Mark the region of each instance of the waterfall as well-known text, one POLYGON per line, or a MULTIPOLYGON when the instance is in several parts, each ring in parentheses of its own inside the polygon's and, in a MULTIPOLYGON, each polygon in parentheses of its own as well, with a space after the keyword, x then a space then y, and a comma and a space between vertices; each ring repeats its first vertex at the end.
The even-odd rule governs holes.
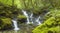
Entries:
POLYGON ((36 20, 36 23, 37 21, 38 25, 42 23, 41 22, 39 19, 40 19, 40 15, 36 20))
POLYGON ((14 25, 14 29, 15 31, 19 30, 17 23, 17 21, 16 20, 12 20, 12 21, 14 25))
POLYGON ((27 24, 31 23, 29 21, 29 17, 26 11, 22 10, 23 14, 27 17, 27 24))
POLYGON ((33 20, 31 19, 33 19, 32 15, 33 17, 33 13, 31 13, 30 18, 33 25, 33 20))
POLYGON ((36 22, 38 23, 38 25, 41 24, 41 21, 40 21, 40 16, 36 18, 36 17, 33 17, 33 13, 30 13, 30 12, 28 13, 25 11, 23 10, 22 11, 24 15, 27 17, 27 24, 30 24, 30 21, 33 24, 36 22), (30 13, 30 14, 29 13, 30 13))

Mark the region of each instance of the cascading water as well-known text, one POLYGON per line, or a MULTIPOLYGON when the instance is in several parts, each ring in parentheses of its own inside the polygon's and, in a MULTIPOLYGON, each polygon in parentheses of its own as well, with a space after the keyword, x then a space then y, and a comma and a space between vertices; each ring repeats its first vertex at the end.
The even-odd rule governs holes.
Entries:
POLYGON ((31 23, 29 21, 29 17, 26 11, 22 10, 23 14, 27 17, 27 24, 31 23))
POLYGON ((31 20, 32 24, 33 24, 33 19, 32 21, 33 17, 32 18, 33 14, 32 12, 30 16, 31 20))
POLYGON ((40 17, 40 15, 36 20, 36 22, 39 24, 37 25, 41 24, 41 21, 39 21, 40 17))
POLYGON ((28 25, 31 21, 32 24, 36 22, 39 24, 37 25, 41 24, 41 21, 38 19, 40 19, 40 15, 38 18, 34 18, 33 15, 33 13, 30 13, 30 14, 23 10, 22 9, 23 14, 27 17, 27 23, 28 25), (34 21, 34 19, 35 19, 35 20, 34 21))
POLYGON ((14 25, 14 29, 15 31, 19 30, 17 23, 17 20, 12 20, 12 21, 14 25))

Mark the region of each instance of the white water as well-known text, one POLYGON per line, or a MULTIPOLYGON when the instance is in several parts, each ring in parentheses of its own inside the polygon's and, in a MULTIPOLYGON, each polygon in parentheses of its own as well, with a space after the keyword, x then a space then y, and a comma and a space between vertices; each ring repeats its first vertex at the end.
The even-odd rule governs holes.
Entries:
POLYGON ((33 25, 33 19, 32 21, 33 17, 33 13, 31 13, 30 17, 33 25))
POLYGON ((37 21, 38 25, 42 23, 39 21, 40 17, 40 15, 36 20, 36 23, 37 21))
POLYGON ((14 25, 14 29, 15 31, 19 30, 17 23, 17 21, 16 20, 12 20, 12 21, 14 25))
POLYGON ((31 23, 29 21, 29 17, 26 11, 22 10, 23 14, 27 17, 27 24, 31 23))
MULTIPOLYGON (((33 13, 30 14, 30 16, 29 18, 28 13, 26 11, 22 10, 23 14, 27 17, 27 24, 29 24, 31 19, 31 22, 33 25, 33 17, 33 13), (30 20, 28 19, 30 18, 30 20)), ((40 19, 40 15, 37 19, 36 17, 36 21, 35 19, 34 21, 38 23, 38 25, 42 23, 41 22, 39 19, 40 19)))

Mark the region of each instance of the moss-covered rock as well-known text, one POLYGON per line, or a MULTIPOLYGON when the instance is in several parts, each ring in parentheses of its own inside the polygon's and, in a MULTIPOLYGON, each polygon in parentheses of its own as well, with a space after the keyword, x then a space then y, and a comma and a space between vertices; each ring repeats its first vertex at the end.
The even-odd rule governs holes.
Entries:
POLYGON ((22 15, 21 16, 20 14, 16 17, 21 19, 24 18, 28 18, 26 16, 22 15))
POLYGON ((49 14, 48 12, 45 16, 47 17, 45 17, 46 19, 43 24, 42 24, 34 29, 32 32, 35 33, 60 33, 60 29, 59 31, 60 27, 60 10, 58 9, 50 9, 49 14))
POLYGON ((1 22, 1 25, 0 26, 2 30, 11 29, 12 27, 12 23, 10 18, 0 18, 1 22))
POLYGON ((55 19, 57 18, 54 17, 52 17, 47 20, 42 24, 36 28, 31 32, 36 33, 60 33, 59 30, 60 32, 59 28, 60 30, 60 23, 59 25, 60 21, 58 21, 56 20, 60 18, 55 19))
POLYGON ((18 18, 18 22, 23 23, 25 23, 27 18, 26 16, 22 15, 19 14, 17 17, 18 18))

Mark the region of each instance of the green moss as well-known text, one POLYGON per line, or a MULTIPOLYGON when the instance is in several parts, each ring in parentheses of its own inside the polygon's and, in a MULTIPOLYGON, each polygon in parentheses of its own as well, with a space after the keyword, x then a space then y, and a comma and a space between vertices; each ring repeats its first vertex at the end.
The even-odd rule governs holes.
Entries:
POLYGON ((26 16, 22 15, 19 14, 17 17, 18 18, 18 22, 21 23, 25 23, 27 18, 26 16))
POLYGON ((55 33, 56 31, 56 33, 60 33, 59 31, 60 27, 59 29, 60 26, 55 26, 57 27, 53 27, 49 29, 51 31, 55 33))
POLYGON ((0 18, 1 22, 2 20, 1 29, 5 29, 12 28, 11 24, 12 25, 11 19, 9 18, 0 18))
POLYGON ((16 16, 21 19, 24 18, 28 18, 26 16, 18 14, 20 15, 16 16))
POLYGON ((59 20, 58 22, 57 19, 60 19, 60 18, 50 17, 49 19, 44 22, 44 23, 37 27, 31 32, 36 33, 56 33, 54 32, 59 33, 60 33, 59 30, 60 29, 59 26, 60 28, 59 22, 60 24, 59 20))
POLYGON ((45 20, 45 24, 50 25, 56 21, 54 21, 55 19, 56 18, 52 17, 50 18, 46 21, 45 20))
POLYGON ((9 18, 5 18, 1 19, 4 24, 11 24, 11 19, 9 18))

